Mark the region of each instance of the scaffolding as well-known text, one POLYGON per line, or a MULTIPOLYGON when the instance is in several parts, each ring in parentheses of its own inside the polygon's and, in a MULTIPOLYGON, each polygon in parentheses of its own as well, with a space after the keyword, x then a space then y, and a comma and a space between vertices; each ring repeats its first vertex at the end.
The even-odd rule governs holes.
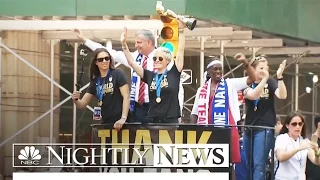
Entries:
MULTIPOLYGON (((48 76, 33 65, 29 61, 18 54, 3 43, 0 36, 0 65, 2 64, 2 51, 4 50, 10 53, 16 57, 22 62, 47 79, 50 83, 50 109, 9 137, 1 141, 0 148, 27 129, 32 126, 46 116, 50 114, 50 143, 53 143, 53 111, 71 99, 72 93, 59 84, 54 79, 54 54, 55 56, 54 46, 59 40, 66 39, 71 41, 75 41, 76 37, 74 33, 69 31, 75 28, 86 29, 83 33, 87 38, 105 40, 109 46, 112 46, 111 41, 118 41, 124 24, 132 29, 128 32, 128 41, 134 41, 134 32, 143 24, 147 26, 144 28, 153 30, 158 37, 158 33, 162 26, 161 21, 151 20, 147 22, 143 21, 135 20, 103 21, 104 25, 101 27, 102 22, 98 21, 39 21, 0 20, 0 30, 41 30, 43 39, 50 41, 50 76, 48 76), (55 85, 70 96, 55 105, 53 95, 55 85), (104 30, 97 30, 99 28, 104 30)), ((315 63, 320 62, 317 58, 305 58, 307 54, 315 55, 320 54, 320 47, 283 47, 283 39, 252 39, 252 31, 236 31, 231 27, 200 27, 192 31, 187 31, 186 35, 187 37, 186 51, 200 56, 200 62, 199 78, 200 84, 203 84, 203 73, 205 69, 205 58, 208 54, 218 56, 223 63, 230 64, 226 56, 231 56, 240 50, 236 48, 243 48, 244 54, 255 57, 257 53, 262 54, 272 54, 270 55, 280 54, 291 55, 292 59, 288 61, 288 67, 292 65, 295 69, 294 76, 295 76, 294 99, 285 106, 294 105, 294 111, 299 111, 299 99, 307 93, 299 94, 299 66, 307 61, 310 63, 315 63)), ((77 84, 77 76, 78 42, 74 42, 74 74, 73 83, 77 84)), ((314 82, 313 89, 312 116, 316 115, 317 107, 317 93, 316 89, 320 85, 314 82)), ((77 115, 75 105, 73 105, 73 134, 72 144, 76 143, 76 119, 77 115)), ((194 96, 184 101, 184 109, 191 112, 192 102, 194 96)), ((237 66, 224 74, 226 76, 231 74, 242 65, 237 66)), ((79 90, 82 91, 88 87, 88 83, 79 90)), ((0 66, 0 83, 2 81, 1 68, 0 66)), ((86 106, 89 110, 93 111, 92 107, 86 106)), ((1 93, 0 95, 0 109, 1 107, 1 93)), ((0 129, 2 124, 0 115, 0 129)))

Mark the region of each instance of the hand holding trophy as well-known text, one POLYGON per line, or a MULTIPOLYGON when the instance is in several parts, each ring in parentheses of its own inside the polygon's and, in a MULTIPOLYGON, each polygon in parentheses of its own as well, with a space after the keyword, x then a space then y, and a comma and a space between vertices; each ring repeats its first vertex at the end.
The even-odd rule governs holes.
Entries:
POLYGON ((193 18, 187 18, 181 15, 176 14, 176 13, 169 9, 168 8, 166 12, 164 6, 162 5, 162 1, 157 1, 156 8, 157 13, 163 16, 168 16, 172 18, 174 18, 182 22, 189 30, 193 30, 196 26, 197 22, 197 20, 193 18))

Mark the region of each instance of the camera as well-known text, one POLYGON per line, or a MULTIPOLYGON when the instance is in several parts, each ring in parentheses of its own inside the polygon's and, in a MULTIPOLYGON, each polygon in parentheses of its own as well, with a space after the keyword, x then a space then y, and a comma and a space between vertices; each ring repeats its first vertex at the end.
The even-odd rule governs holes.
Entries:
POLYGON ((85 49, 81 49, 80 51, 80 55, 83 56, 87 56, 88 54, 87 50, 85 49))

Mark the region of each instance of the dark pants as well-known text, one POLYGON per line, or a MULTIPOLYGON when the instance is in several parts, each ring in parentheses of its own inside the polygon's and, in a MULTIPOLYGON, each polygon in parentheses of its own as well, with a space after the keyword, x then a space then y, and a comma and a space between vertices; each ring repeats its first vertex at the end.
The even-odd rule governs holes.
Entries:
POLYGON ((141 105, 139 103, 135 103, 135 108, 133 112, 131 112, 131 118, 129 122, 133 123, 137 122, 144 123, 149 123, 149 119, 147 118, 149 109, 149 103, 145 103, 141 105))

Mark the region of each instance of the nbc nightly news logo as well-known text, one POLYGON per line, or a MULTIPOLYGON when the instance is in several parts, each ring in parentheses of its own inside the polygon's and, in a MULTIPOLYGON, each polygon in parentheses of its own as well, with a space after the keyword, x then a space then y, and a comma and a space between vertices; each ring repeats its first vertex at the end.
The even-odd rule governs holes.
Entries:
POLYGON ((76 166, 97 167, 136 167, 153 168, 157 167, 162 168, 173 168, 177 167, 186 168, 229 168, 229 144, 154 144, 150 145, 146 144, 107 144, 103 145, 99 144, 72 144, 53 144, 49 145, 45 144, 13 144, 13 167, 72 167, 76 166))

